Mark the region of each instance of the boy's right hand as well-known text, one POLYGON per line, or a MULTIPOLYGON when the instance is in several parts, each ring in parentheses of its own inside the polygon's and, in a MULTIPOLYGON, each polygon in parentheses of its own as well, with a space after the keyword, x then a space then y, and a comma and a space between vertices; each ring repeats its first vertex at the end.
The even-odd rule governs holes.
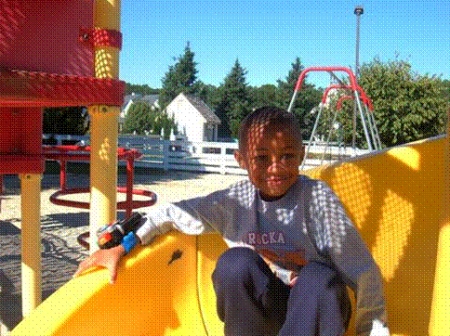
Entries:
POLYGON ((73 277, 77 277, 86 271, 94 267, 100 267, 107 268, 110 273, 110 283, 114 284, 117 278, 117 270, 118 264, 122 256, 125 255, 125 250, 122 245, 119 245, 109 249, 102 249, 95 252, 90 256, 84 260, 80 263, 76 272, 74 273, 73 277))

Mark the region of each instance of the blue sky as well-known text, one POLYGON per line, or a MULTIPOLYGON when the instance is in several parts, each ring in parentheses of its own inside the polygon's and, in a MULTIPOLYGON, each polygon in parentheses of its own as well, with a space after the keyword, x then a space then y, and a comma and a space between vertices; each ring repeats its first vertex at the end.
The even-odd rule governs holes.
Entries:
MULTIPOLYGON (((420 74, 441 75, 443 79, 450 79, 450 0, 376 0, 354 1, 296 0, 292 1, 220 0, 123 0, 121 28, 124 38, 120 61, 120 79, 135 84, 146 84, 154 88, 161 88, 161 78, 183 53, 188 40, 195 55, 199 79, 207 84, 220 85, 233 66, 236 58, 247 71, 247 81, 249 85, 276 84, 277 79, 285 79, 296 57, 300 57, 304 66, 329 66, 334 65, 355 67, 356 16, 353 12, 356 5, 362 5, 365 11, 360 20, 360 63, 371 62, 376 56, 384 62, 393 60, 397 57, 410 63, 414 71, 420 74)), ((323 87, 328 86, 329 75, 312 73, 309 77, 309 81, 323 87)))

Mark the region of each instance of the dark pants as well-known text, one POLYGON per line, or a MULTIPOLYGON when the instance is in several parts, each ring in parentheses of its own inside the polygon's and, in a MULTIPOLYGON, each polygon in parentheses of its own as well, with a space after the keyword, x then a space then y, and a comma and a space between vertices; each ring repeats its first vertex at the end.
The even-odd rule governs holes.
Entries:
POLYGON ((274 275, 265 262, 256 252, 248 248, 238 247, 227 250, 219 259, 212 277, 217 299, 217 308, 219 317, 225 324, 225 335, 242 336, 262 336, 275 335, 286 336, 315 335, 332 336, 343 335, 347 326, 351 309, 345 285, 339 279, 335 271, 320 263, 311 262, 302 268, 296 283, 292 288, 286 285, 274 275))

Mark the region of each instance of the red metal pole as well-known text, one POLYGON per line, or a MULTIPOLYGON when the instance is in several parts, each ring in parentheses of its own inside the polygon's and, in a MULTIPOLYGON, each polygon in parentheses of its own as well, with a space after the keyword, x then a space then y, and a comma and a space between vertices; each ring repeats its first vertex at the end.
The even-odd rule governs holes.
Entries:
POLYGON ((59 160, 60 168, 60 189, 65 192, 67 184, 66 169, 66 160, 62 158, 59 160))

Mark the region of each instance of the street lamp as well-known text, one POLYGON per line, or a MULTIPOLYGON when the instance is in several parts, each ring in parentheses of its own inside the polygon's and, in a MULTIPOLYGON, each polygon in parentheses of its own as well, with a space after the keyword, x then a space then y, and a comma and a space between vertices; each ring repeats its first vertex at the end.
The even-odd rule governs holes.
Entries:
MULTIPOLYGON (((356 47, 355 68, 355 75, 358 81, 359 77, 359 50, 360 28, 360 17, 364 12, 364 10, 362 6, 356 6, 354 10, 354 14, 356 15, 356 47)), ((353 118, 353 126, 352 147, 356 149, 356 126, 357 112, 356 101, 354 105, 353 118)))
POLYGON ((355 74, 358 79, 359 76, 359 49, 360 29, 360 17, 364 12, 364 10, 362 6, 356 6, 354 10, 354 14, 356 15, 356 49, 355 68, 355 74))

